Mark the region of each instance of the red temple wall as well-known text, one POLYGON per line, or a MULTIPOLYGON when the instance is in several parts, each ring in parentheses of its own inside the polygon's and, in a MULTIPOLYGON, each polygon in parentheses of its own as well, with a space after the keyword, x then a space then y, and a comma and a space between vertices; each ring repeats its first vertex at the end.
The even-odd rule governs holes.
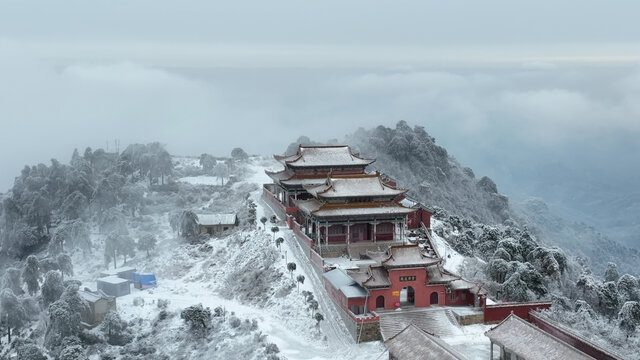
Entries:
POLYGON ((506 303, 491 305, 485 305, 484 310, 484 323, 497 323, 503 320, 513 312, 517 316, 530 322, 529 312, 533 310, 543 309, 547 309, 551 307, 551 302, 531 302, 517 303, 506 303))

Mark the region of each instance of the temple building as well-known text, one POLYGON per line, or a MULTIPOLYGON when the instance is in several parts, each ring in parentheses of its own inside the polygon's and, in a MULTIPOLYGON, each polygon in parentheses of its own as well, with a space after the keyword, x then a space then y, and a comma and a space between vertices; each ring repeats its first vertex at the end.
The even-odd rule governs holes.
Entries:
POLYGON ((273 194, 281 203, 288 207, 293 205, 292 199, 304 199, 309 197, 304 186, 311 185, 318 185, 323 184, 329 174, 340 175, 364 174, 366 167, 375 161, 374 159, 365 159, 356 154, 352 153, 349 146, 304 146, 300 145, 296 154, 288 156, 275 155, 274 158, 284 165, 285 169, 278 172, 266 172, 274 181, 273 194))
POLYGON ((304 188, 311 198, 307 200, 294 200, 294 204, 299 210, 298 221, 306 230, 311 237, 317 239, 318 246, 334 244, 371 243, 382 241, 402 241, 408 214, 415 212, 415 209, 407 208, 395 200, 407 191, 383 183, 379 173, 374 174, 344 175, 329 175, 322 184, 305 186, 304 188))
POLYGON ((314 247, 321 255, 345 253, 351 255, 352 245, 357 245, 353 254, 356 258, 365 250, 367 244, 385 247, 404 241, 404 231, 408 224, 419 226, 419 222, 424 218, 428 220, 431 214, 414 216, 420 209, 403 205, 400 201, 404 199, 407 190, 395 188, 395 182, 378 173, 366 173, 366 167, 376 160, 364 159, 353 153, 348 146, 299 146, 297 154, 289 156, 274 156, 286 167, 281 172, 267 172, 274 182, 265 187, 278 202, 276 209, 281 217, 293 216, 304 232, 314 243, 314 247))
POLYGON ((389 310, 404 306, 426 307, 431 306, 467 306, 480 307, 484 305, 486 294, 478 285, 446 271, 442 266, 442 260, 434 252, 430 252, 417 245, 396 245, 383 252, 368 252, 366 256, 376 263, 363 268, 345 270, 335 269, 324 274, 325 287, 333 294, 344 300, 343 310, 348 311, 355 315, 364 314, 372 310, 389 310))

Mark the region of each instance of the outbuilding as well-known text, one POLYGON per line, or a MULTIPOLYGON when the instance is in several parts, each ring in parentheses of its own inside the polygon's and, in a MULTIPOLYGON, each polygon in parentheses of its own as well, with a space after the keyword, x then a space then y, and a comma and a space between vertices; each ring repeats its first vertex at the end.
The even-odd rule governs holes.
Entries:
POLYGON ((107 276, 97 280, 97 289, 105 294, 110 296, 117 297, 126 295, 130 294, 130 287, 131 281, 115 276, 107 276))
POLYGON ((84 326, 88 328, 92 328, 98 325, 102 322, 109 311, 116 311, 116 301, 115 297, 107 295, 103 292, 99 290, 95 292, 86 289, 78 292, 78 294, 89 304, 88 311, 81 313, 81 320, 84 326))
POLYGON ((237 217, 235 213, 229 213, 225 214, 197 214, 198 218, 199 231, 202 234, 216 235, 217 234, 231 229, 238 225, 238 221, 237 217))
POLYGON ((145 289, 155 287, 157 286, 157 282, 155 274, 150 274, 134 273, 134 287, 138 289, 145 289))
POLYGON ((136 268, 128 266, 124 266, 124 267, 117 268, 109 270, 102 271, 100 274, 100 278, 112 276, 114 276, 131 281, 133 281, 133 275, 136 271, 136 268))

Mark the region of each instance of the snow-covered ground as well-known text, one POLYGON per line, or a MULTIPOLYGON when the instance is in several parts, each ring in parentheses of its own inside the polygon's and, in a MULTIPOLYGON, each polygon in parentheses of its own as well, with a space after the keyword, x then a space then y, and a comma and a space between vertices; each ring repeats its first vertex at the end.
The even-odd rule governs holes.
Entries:
MULTIPOLYGON (((175 315, 156 333, 158 354, 181 354, 173 335, 184 331, 184 324, 179 315, 180 310, 199 303, 212 309, 220 307, 242 319, 256 320, 259 332, 266 336, 266 341, 277 344, 283 359, 376 359, 386 351, 380 342, 355 344, 340 319, 333 310, 331 300, 325 296, 321 281, 293 240, 293 233, 282 224, 278 224, 281 230, 275 234, 269 231, 272 224, 267 223, 267 230, 262 230, 260 221, 255 228, 244 228, 220 238, 213 238, 201 245, 184 244, 171 230, 167 213, 144 216, 149 228, 153 228, 159 245, 150 258, 140 252, 126 264, 136 267, 138 271, 155 273, 159 282, 156 288, 141 291, 132 287, 130 295, 117 298, 118 310, 124 320, 143 324, 138 330, 151 327, 160 311, 157 305, 159 300, 169 300, 167 311, 175 315), (303 290, 312 291, 319 304, 319 311, 326 317, 317 327, 302 293, 303 290), (277 250, 273 238, 284 237, 286 242, 277 250), (287 262, 296 262, 297 268, 291 275, 287 270, 287 262), (304 274, 305 280, 297 290, 295 278, 304 274)), ((278 163, 253 157, 248 167, 248 177, 233 185, 230 191, 251 188, 250 198, 257 203, 257 218, 271 215, 271 211, 261 200, 262 184, 270 180, 263 170, 268 167, 278 169, 278 163), (260 185, 248 187, 242 183, 253 184, 260 185)), ((80 254, 74 254, 75 271, 84 286, 95 290, 95 281, 104 264, 101 248, 85 258, 80 254)), ((208 185, 205 177, 197 177, 198 181, 189 179, 185 182, 208 185)), ((101 247, 102 235, 93 233, 94 243, 101 247)), ((234 340, 233 331, 228 342, 240 342, 240 338, 234 340)), ((92 354, 92 359, 98 359, 98 354, 92 354)), ((122 259, 117 259, 120 267, 122 259)), ((208 204, 209 200, 199 206, 208 204)))

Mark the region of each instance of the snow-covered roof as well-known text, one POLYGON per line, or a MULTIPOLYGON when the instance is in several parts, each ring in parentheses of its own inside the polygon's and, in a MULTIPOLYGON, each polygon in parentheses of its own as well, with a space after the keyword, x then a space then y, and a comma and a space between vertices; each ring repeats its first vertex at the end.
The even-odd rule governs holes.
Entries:
POLYGON ((572 347, 513 314, 510 314, 508 317, 496 326, 486 332, 485 335, 490 338, 492 342, 504 347, 518 356, 530 360, 559 360, 563 359, 582 360, 589 360, 594 358, 572 347))
POLYGON ((328 199, 335 198, 360 197, 394 197, 407 192, 407 190, 397 189, 391 186, 384 184, 379 174, 364 174, 354 175, 334 176, 327 178, 323 184, 315 186, 305 186, 306 190, 315 197, 328 199))
POLYGON ((428 360, 432 359, 449 360, 465 360, 466 358, 441 339, 424 331, 414 324, 410 324, 402 331, 385 341, 385 344, 392 358, 400 360, 428 360))
POLYGON ((125 279, 115 276, 109 276, 101 278, 100 278, 96 281, 106 283, 113 284, 118 285, 116 284, 128 283, 129 281, 125 279))
POLYGON ((276 160, 280 161, 287 166, 294 167, 329 167, 352 166, 366 166, 374 162, 376 159, 366 159, 360 158, 357 154, 353 154, 349 146, 299 146, 297 154, 289 156, 275 156, 276 160))
POLYGON ((437 264, 441 261, 439 258, 429 256, 422 248, 417 245, 396 245, 390 247, 387 251, 381 252, 367 251, 367 256, 375 260, 379 261, 381 265, 388 268, 407 267, 424 267, 437 264))
POLYGON ((130 272, 135 272, 137 268, 129 266, 125 266, 119 268, 111 269, 100 272, 100 276, 104 277, 111 276, 116 276, 123 273, 130 272))
POLYGON ((99 289, 97 292, 94 292, 83 290, 81 290, 77 292, 81 297, 87 301, 92 303, 97 301, 101 299, 110 300, 115 298, 107 295, 99 289))
POLYGON ((440 265, 436 266, 431 266, 427 268, 427 272, 430 283, 450 283, 456 280, 462 279, 460 277, 455 275, 448 272, 440 265))
POLYGON ((323 203, 315 199, 307 200, 294 200, 295 205, 303 212, 318 217, 332 217, 355 216, 372 216, 395 215, 405 215, 415 211, 415 209, 406 208, 394 202, 373 202, 359 203, 337 204, 331 204, 323 203))
POLYGON ((198 218, 198 223, 203 226, 224 225, 234 225, 236 222, 236 214, 232 213, 230 214, 197 214, 198 218))
POLYGON ((347 270, 347 274, 351 277, 357 282, 363 286, 369 288, 378 288, 387 287, 391 286, 391 282, 389 279, 387 270, 383 267, 378 266, 374 266, 363 270, 347 270))
POLYGON ((349 277, 343 270, 339 269, 335 269, 330 271, 323 274, 323 277, 328 281, 329 281, 334 288, 339 290, 348 298, 359 298, 368 296, 366 290, 356 283, 353 278, 349 277))
POLYGON ((294 172, 288 169, 286 169, 281 171, 275 172, 265 170, 265 172, 268 176, 274 180, 279 181, 291 178, 293 175, 294 177, 294 172))

